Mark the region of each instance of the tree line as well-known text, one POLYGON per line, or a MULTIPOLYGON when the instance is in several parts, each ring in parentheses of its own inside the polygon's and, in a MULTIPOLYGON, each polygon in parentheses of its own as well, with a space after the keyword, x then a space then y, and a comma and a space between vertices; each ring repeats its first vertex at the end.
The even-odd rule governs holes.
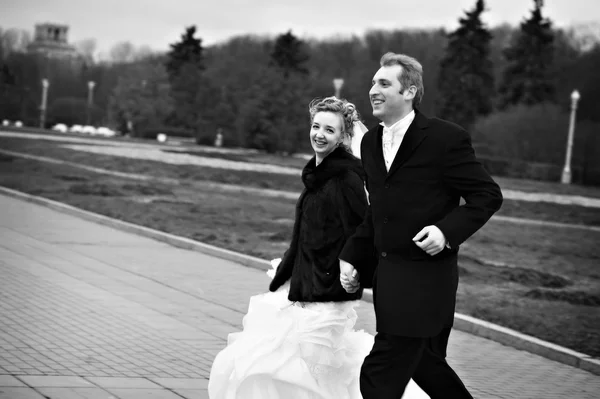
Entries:
POLYGON ((378 123, 371 115, 368 92, 381 55, 388 51, 406 53, 418 59, 424 67, 425 96, 420 108, 426 115, 443 117, 471 130, 477 150, 493 173, 555 179, 564 157, 570 107, 570 92, 576 88, 581 94, 577 116, 577 131, 573 160, 576 180, 600 183, 600 138, 600 115, 597 104, 600 97, 600 46, 597 35, 557 28, 543 14, 543 1, 534 0, 530 12, 517 27, 506 25, 489 28, 481 20, 486 11, 485 0, 475 0, 472 8, 463 13, 455 30, 373 30, 359 36, 318 40, 302 40, 289 31, 274 37, 243 35, 212 46, 204 46, 195 26, 186 27, 179 40, 164 54, 121 44, 112 50, 113 62, 96 62, 90 54, 94 43, 79 43, 84 55, 78 62, 68 62, 35 56, 22 51, 6 51, 6 46, 0 46, 0 119, 19 119, 30 125, 38 124, 42 77, 50 79, 47 123, 84 123, 87 107, 87 81, 95 81, 91 118, 94 125, 106 125, 137 136, 152 137, 159 133, 196 137, 197 143, 212 144, 218 128, 223 130, 225 145, 255 148, 273 152, 291 153, 308 149, 308 103, 312 98, 333 95, 333 78, 344 78, 341 96, 355 103, 367 125, 378 123))

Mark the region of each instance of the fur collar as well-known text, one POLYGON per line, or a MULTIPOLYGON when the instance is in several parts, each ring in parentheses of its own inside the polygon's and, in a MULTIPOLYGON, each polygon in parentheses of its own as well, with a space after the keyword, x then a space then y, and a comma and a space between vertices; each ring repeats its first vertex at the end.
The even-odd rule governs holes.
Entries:
POLYGON ((360 160, 339 146, 327 156, 323 160, 317 167, 315 155, 312 157, 302 171, 302 180, 306 188, 310 190, 316 190, 322 186, 333 177, 343 175, 351 171, 356 172, 364 181, 365 175, 360 160))

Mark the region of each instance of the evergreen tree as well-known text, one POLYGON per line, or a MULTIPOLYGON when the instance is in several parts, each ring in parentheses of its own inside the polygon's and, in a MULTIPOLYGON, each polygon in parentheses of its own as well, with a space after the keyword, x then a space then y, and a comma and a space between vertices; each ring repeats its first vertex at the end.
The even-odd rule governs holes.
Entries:
POLYGON ((186 28, 185 33, 181 35, 181 40, 170 45, 171 49, 168 53, 168 58, 166 62, 167 71, 171 79, 177 78, 181 72, 184 65, 191 65, 201 70, 204 70, 203 59, 203 54, 202 39, 194 37, 196 33, 196 26, 191 26, 186 28))
POLYGON ((457 29, 449 34, 445 55, 441 62, 438 84, 439 92, 438 110, 437 114, 441 117, 466 127, 473 123, 477 117, 489 114, 492 110, 492 99, 494 95, 494 82, 493 67, 490 57, 490 43, 492 36, 481 20, 481 15, 485 10, 484 0, 477 0, 473 9, 466 12, 466 16, 459 19, 460 25, 457 29))
POLYGON ((250 94, 240 108, 237 120, 237 128, 246 146, 266 151, 272 153, 276 152, 293 153, 305 148, 309 140, 309 126, 308 104, 312 98, 306 88, 306 79, 301 74, 291 74, 286 78, 274 68, 267 68, 262 71, 262 75, 255 81, 250 94))
POLYGON ((245 142, 251 147, 265 150, 269 152, 283 152, 290 153, 298 150, 302 142, 308 140, 307 129, 308 124, 307 113, 307 106, 309 102, 307 79, 308 70, 304 65, 309 59, 303 43, 289 31, 278 36, 275 41, 270 54, 269 68, 263 71, 257 82, 261 88, 260 93, 254 96, 240 108, 240 121, 238 125, 238 130, 244 129, 246 133, 245 142))
POLYGON ((554 36, 550 21, 542 16, 543 0, 534 0, 535 6, 531 14, 530 18, 521 23, 520 30, 516 35, 511 44, 504 52, 508 65, 503 73, 503 81, 499 91, 501 95, 501 107, 522 103, 527 105, 531 105, 554 100, 555 89, 553 84, 551 75, 554 49, 554 36))
POLYGON ((201 109, 196 105, 199 99, 198 92, 203 82, 202 75, 203 69, 204 71, 202 40, 195 37, 196 31, 196 26, 191 26, 186 28, 185 33, 181 35, 181 40, 170 45, 171 49, 168 54, 165 65, 169 76, 169 80, 171 84, 171 95, 175 104, 173 117, 169 118, 174 121, 176 125, 190 129, 196 129, 200 116, 201 109))
POLYGON ((276 38, 273 50, 271 54, 271 64, 282 70, 285 78, 289 77, 291 73, 298 72, 296 73, 307 74, 308 70, 305 68, 304 64, 309 58, 305 52, 303 42, 295 37, 289 30, 287 33, 280 35, 276 38))

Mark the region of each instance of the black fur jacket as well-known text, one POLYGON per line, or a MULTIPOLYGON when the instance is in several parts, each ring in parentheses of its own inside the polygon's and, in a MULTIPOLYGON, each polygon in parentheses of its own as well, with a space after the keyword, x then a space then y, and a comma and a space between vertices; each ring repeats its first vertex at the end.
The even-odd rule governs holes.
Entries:
POLYGON ((269 289, 274 292, 291 277, 290 285, 289 300, 305 302, 343 301, 359 299, 362 294, 362 290, 350 295, 342 288, 339 278, 340 273, 338 257, 346 241, 354 232, 356 228, 363 220, 368 204, 364 186, 364 174, 360 160, 339 147, 331 153, 316 167, 314 157, 307 163, 302 173, 302 180, 305 187, 297 203, 292 240, 289 248, 284 255, 269 289))

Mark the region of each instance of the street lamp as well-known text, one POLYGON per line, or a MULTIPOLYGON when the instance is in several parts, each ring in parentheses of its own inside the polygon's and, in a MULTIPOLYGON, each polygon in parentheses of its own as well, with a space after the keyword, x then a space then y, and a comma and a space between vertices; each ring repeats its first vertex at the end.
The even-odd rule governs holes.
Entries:
POLYGON ((41 82, 42 82, 42 95, 40 109, 40 128, 43 129, 45 128, 46 113, 47 103, 47 96, 49 84, 49 80, 44 78, 41 82))
POLYGON ((566 151, 565 164, 562 172, 561 181, 564 184, 570 184, 572 179, 571 163, 573 142, 574 141, 575 119, 576 114, 577 104, 580 98, 580 93, 575 89, 571 94, 571 108, 570 119, 567 144, 566 151))
POLYGON ((340 98, 340 92, 342 87, 344 83, 344 79, 340 78, 334 78, 333 81, 333 83, 335 91, 335 96, 336 98, 340 98))
POLYGON ((87 123, 85 124, 90 125, 91 123, 91 116, 93 104, 93 91, 95 86, 95 82, 93 81, 88 81, 88 92, 87 113, 87 123))

